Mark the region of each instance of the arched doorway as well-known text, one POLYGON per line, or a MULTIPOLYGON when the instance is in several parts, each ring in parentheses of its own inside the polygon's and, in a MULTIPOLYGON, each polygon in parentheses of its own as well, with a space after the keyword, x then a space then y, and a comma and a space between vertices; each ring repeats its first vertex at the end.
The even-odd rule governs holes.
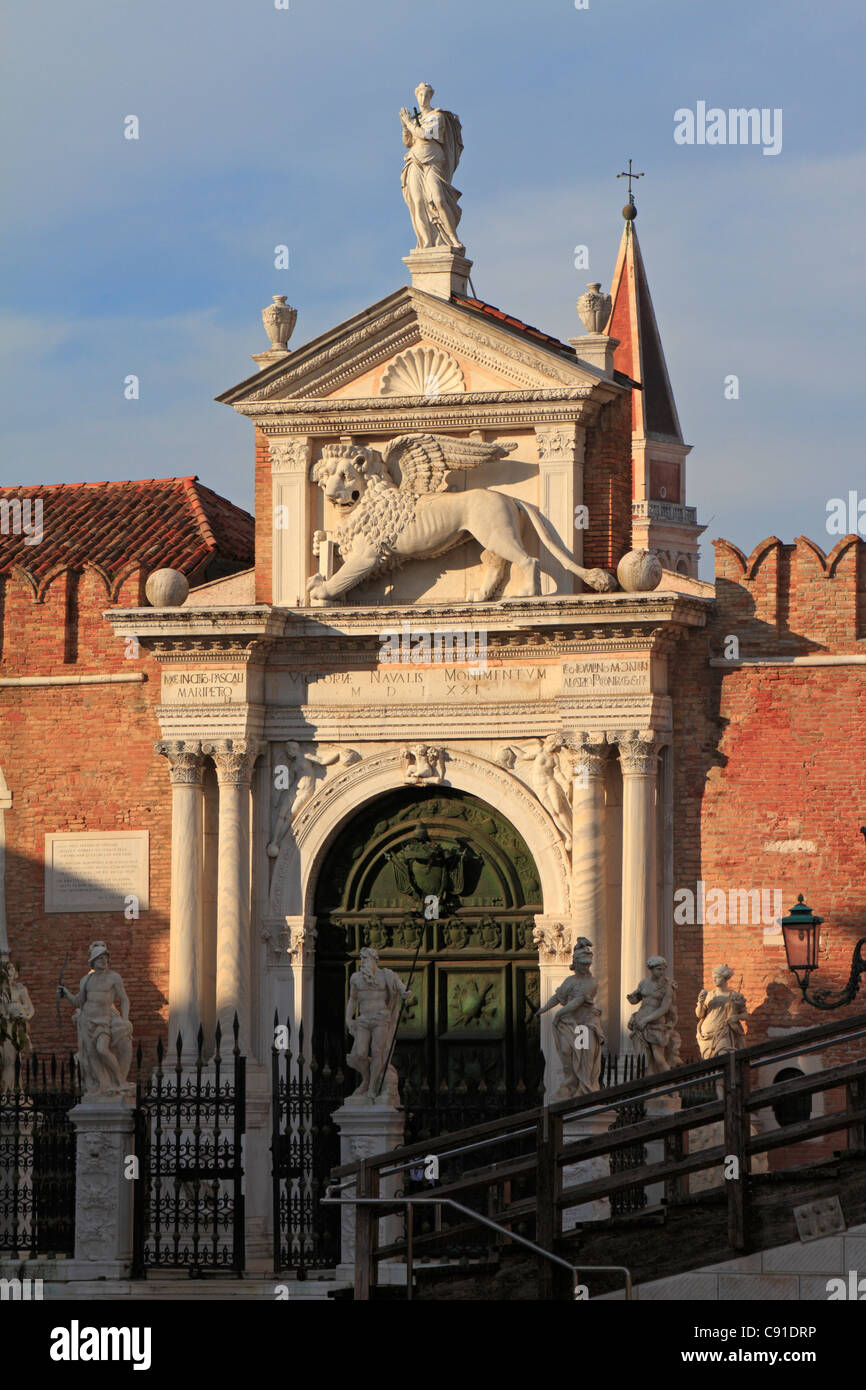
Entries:
MULTIPOLYGON (((357 968, 361 946, 375 946, 382 962, 407 982, 415 960, 411 986, 416 1001, 403 1011, 394 1051, 410 1139, 457 1128, 538 1103, 542 1094, 543 1058, 533 1008, 539 1001, 538 957, 533 938, 534 915, 542 910, 538 870, 523 838, 500 812, 474 795, 435 788, 402 788, 365 805, 340 831, 323 861, 316 888, 315 1055, 335 1067, 345 1055, 345 1012, 349 975, 357 968), (445 876, 436 916, 424 917, 424 904, 400 870, 419 824, 455 871, 445 876)), ((351 1071, 346 1078, 348 1092, 359 1080, 351 1071)))

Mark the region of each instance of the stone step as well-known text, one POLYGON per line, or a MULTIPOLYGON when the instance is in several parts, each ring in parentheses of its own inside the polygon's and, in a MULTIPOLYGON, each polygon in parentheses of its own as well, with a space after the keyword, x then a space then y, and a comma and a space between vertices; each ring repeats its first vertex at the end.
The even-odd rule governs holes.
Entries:
POLYGON ((98 1301, 122 1299, 147 1302, 156 1300, 185 1301, 226 1301, 230 1300, 261 1301, 329 1301, 329 1296, 338 1291, 351 1293, 352 1285, 335 1279, 297 1280, 277 1277, 236 1279, 228 1278, 192 1279, 183 1276, 175 1278, 157 1277, 144 1280, 84 1280, 69 1282, 46 1281, 43 1286, 43 1298, 47 1301, 98 1301), (283 1293, 277 1294, 283 1289, 288 1289, 288 1299, 283 1293))

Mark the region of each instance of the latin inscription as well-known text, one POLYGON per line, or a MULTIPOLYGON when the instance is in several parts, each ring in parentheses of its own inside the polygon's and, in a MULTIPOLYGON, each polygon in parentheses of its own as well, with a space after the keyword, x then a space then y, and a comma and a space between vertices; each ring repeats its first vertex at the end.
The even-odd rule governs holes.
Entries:
POLYGON ((198 670, 190 672, 164 671, 162 679, 162 695, 164 703, 177 704, 197 704, 230 703, 245 698, 245 671, 198 670))
POLYGON ((149 879, 149 831, 116 832, 49 833, 45 837, 45 912, 108 912, 123 911, 130 896, 135 896, 139 910, 147 910, 149 879))
POLYGON ((648 658, 628 658, 617 660, 585 660, 563 663, 562 690, 563 695, 587 693, 598 691, 650 690, 650 662, 648 658))

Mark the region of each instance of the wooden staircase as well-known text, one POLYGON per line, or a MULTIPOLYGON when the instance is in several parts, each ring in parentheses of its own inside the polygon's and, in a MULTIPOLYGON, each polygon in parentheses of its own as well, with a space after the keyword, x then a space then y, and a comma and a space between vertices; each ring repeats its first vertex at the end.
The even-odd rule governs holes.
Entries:
POLYGON ((377 1269, 385 1260, 408 1266, 408 1285, 391 1297, 574 1298, 570 1275, 545 1258, 530 1256, 509 1237, 518 1235, 578 1269, 592 1296, 623 1287, 623 1275, 593 1273, 593 1266, 626 1266, 634 1283, 665 1277, 798 1240, 794 1208, 838 1196, 846 1226, 866 1220, 866 1014, 859 1014, 713 1059, 607 1089, 579 1099, 533 1109, 334 1169, 332 1197, 366 1202, 356 1206, 355 1300, 377 1295, 377 1269), (780 1070, 795 1058, 821 1052, 822 1070, 759 1086, 760 1069, 780 1070), (825 1112, 803 1118, 791 1114, 793 1101, 823 1096, 825 1112), (496 1223, 495 1233, 445 1205, 448 1198, 496 1223), (379 1241, 382 1218, 402 1214, 400 1237, 379 1241), (802 1161, 802 1144, 832 1136, 808 1163, 802 1161), (781 1154, 781 1165, 768 1172, 764 1155, 781 1154), (424 1178, 433 1157, 438 1161, 439 1180, 424 1178), (777 1121, 768 1127, 761 1119, 772 1111, 777 1121))

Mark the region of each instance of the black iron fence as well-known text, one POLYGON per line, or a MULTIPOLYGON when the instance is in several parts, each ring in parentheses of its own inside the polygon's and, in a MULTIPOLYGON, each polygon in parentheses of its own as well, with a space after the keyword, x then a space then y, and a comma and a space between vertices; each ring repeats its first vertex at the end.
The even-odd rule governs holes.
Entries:
POLYGON ((222 1057, 222 1031, 217 1024, 213 1054, 205 1054, 203 1029, 199 1027, 195 1060, 183 1058, 183 1038, 177 1034, 175 1064, 166 1063, 162 1041, 158 1041, 155 1067, 146 1069, 140 1044, 137 1053, 135 1132, 139 1174, 134 1191, 134 1277, 143 1277, 149 1269, 186 1268, 193 1277, 211 1271, 242 1274, 245 1263, 243 1165, 246 1099, 246 1058, 240 1054, 238 1016, 234 1018, 232 1051, 228 1058, 222 1057))
POLYGON ((301 1279, 310 1269, 333 1268, 340 1258, 339 1211, 321 1206, 331 1166, 339 1162, 339 1135, 331 1117, 344 1101, 348 1083, 341 1065, 305 1056, 303 1024, 299 1029, 295 1053, 291 1023, 281 1028, 276 1012, 271 1064, 272 1096, 272 1143, 273 1260, 275 1272, 294 1270, 301 1279), (277 1046, 277 1037, 285 1046, 277 1046))
POLYGON ((47 1257, 74 1254, 75 1218, 75 1132, 67 1114, 81 1099, 81 1078, 73 1055, 59 1061, 54 1053, 46 1058, 33 1053, 23 1059, 17 1053, 10 1087, 0 1093, 0 1253, 25 1257, 47 1257))

